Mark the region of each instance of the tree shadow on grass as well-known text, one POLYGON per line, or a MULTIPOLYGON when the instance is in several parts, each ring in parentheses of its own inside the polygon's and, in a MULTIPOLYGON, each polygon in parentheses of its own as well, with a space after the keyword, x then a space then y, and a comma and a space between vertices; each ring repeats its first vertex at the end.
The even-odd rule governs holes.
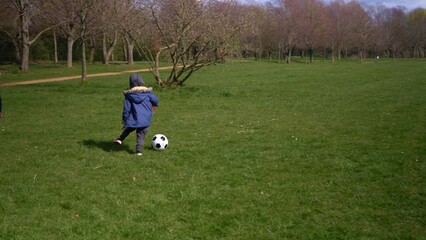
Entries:
POLYGON ((84 140, 80 143, 83 145, 89 148, 98 148, 103 150, 106 152, 116 152, 125 151, 129 153, 134 153, 134 152, 129 146, 124 144, 122 145, 116 145, 111 141, 99 141, 91 139, 87 139, 89 140, 84 140))

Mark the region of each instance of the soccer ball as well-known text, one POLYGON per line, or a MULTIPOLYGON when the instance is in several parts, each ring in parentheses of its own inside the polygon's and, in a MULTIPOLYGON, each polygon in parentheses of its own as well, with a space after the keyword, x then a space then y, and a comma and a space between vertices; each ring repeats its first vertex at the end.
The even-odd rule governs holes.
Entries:
POLYGON ((166 136, 162 134, 156 134, 152 139, 151 146, 156 150, 165 150, 168 146, 168 140, 166 136))

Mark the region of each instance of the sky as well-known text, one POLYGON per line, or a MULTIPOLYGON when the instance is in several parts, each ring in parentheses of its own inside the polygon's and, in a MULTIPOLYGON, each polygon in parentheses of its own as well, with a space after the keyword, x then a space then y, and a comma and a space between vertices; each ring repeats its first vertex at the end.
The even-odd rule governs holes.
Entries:
MULTIPOLYGON (((409 11, 417 7, 419 7, 426 8, 426 0, 359 0, 359 2, 363 2, 369 5, 383 4, 387 7, 391 7, 402 6, 406 7, 409 11)), ((242 2, 251 3, 260 3, 260 4, 264 3, 268 1, 273 2, 273 0, 241 0, 242 2)), ((322 0, 325 2, 329 2, 332 0, 322 0)))

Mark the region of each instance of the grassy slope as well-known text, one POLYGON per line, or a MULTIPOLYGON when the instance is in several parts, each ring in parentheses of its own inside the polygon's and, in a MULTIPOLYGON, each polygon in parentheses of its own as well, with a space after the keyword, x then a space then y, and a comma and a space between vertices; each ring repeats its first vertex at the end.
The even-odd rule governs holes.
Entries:
MULTIPOLYGON (((371 64, 341 63, 334 65, 326 63, 287 65, 263 62, 232 63, 209 67, 196 74, 184 88, 156 90, 161 102, 149 134, 164 133, 169 139, 170 148, 164 152, 155 152, 146 145, 143 158, 134 156, 134 134, 119 148, 110 143, 121 132, 120 117, 122 106, 121 90, 127 87, 127 76, 96 78, 82 89, 78 80, 33 86, 9 87, 2 89, 5 117, 0 122, 0 239, 178 239, 192 238, 261 239, 409 238, 421 239, 426 235, 425 210, 425 119, 426 89, 424 61, 402 61, 371 64)), ((151 75, 143 74, 149 85, 153 85, 151 75)))

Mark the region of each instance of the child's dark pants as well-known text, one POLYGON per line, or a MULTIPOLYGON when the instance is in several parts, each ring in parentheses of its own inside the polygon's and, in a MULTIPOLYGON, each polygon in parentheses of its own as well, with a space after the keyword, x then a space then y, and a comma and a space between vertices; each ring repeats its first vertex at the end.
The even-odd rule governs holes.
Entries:
POLYGON ((148 131, 148 127, 143 127, 145 128, 125 128, 119 138, 119 140, 124 141, 127 136, 132 132, 136 130, 136 153, 142 153, 142 149, 144 145, 144 140, 146 135, 148 131))

